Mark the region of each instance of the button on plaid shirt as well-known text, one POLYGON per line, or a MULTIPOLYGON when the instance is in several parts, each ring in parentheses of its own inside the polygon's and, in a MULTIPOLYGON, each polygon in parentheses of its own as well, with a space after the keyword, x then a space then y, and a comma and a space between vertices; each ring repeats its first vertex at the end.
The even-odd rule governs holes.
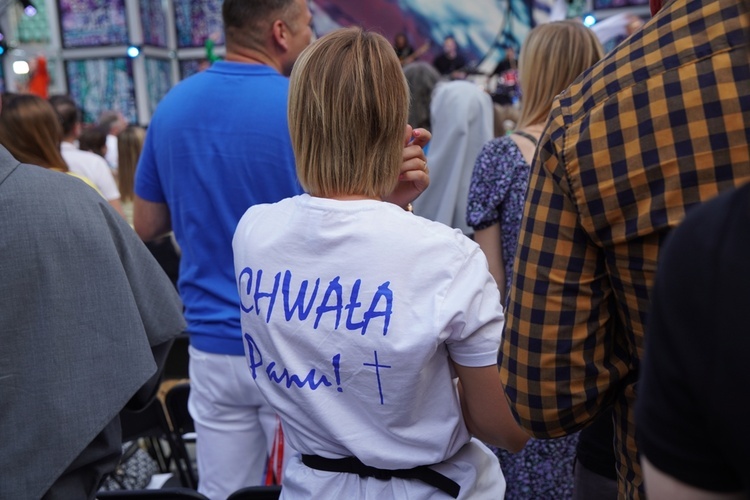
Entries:
POLYGON ((680 222, 687 210, 725 190, 750 180, 748 141, 750 137, 750 71, 744 44, 745 19, 734 0, 673 0, 628 41, 615 49, 557 98, 534 161, 517 253, 501 356, 501 375, 514 412, 525 429, 538 437, 559 437, 583 428, 606 406, 614 404, 620 497, 638 498, 643 495, 641 473, 636 450, 633 406, 650 294, 660 248, 670 229, 680 222))

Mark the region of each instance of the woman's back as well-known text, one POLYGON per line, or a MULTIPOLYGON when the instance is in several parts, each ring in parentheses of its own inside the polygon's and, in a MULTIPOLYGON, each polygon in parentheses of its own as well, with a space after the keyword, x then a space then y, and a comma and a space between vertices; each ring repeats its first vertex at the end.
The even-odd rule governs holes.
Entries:
POLYGON ((495 364, 503 323, 499 295, 480 248, 457 231, 409 213, 409 203, 426 188, 426 164, 420 147, 430 134, 407 127, 408 87, 393 49, 381 35, 352 28, 333 31, 312 44, 298 59, 290 77, 289 122, 299 181, 308 194, 249 209, 239 223, 233 241, 235 271, 240 298, 243 341, 251 375, 268 402, 280 415, 288 443, 303 456, 293 458, 284 473, 282 496, 292 498, 432 498, 441 491, 455 498, 503 498, 505 483, 496 458, 470 433, 511 450, 519 450, 528 438, 511 416, 495 364))
MULTIPOLYGON (((403 211, 395 205, 372 200, 343 201, 303 196, 251 208, 241 220, 235 238, 235 263, 243 309, 242 328, 253 377, 269 402, 282 416, 289 445, 302 453, 334 458, 354 456, 370 466, 388 469, 403 469, 444 462, 454 480, 465 486, 461 494, 502 496, 504 481, 495 459, 485 447, 470 443, 452 380, 448 357, 465 366, 494 365, 503 319, 496 286, 487 273, 485 260, 478 246, 454 230, 403 211), (454 455, 463 466, 450 465, 454 455), (488 478, 477 483, 476 475, 488 478)), ((407 488, 409 498, 433 496, 435 489, 417 481, 404 485, 393 479, 391 489, 407 488)), ((303 483, 333 479, 290 466, 286 479, 306 475, 303 483)), ((376 483, 362 487, 374 494, 385 487, 376 483)))

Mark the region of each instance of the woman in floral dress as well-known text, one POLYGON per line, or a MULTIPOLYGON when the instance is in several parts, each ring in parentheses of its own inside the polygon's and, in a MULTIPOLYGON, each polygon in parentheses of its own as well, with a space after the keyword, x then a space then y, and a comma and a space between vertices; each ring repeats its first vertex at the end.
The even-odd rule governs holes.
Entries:
MULTIPOLYGON (((583 72, 602 57, 602 48, 595 35, 578 21, 567 20, 541 25, 532 30, 522 48, 519 64, 519 73, 522 95, 521 114, 516 131, 511 134, 494 139, 484 146, 475 164, 468 199, 467 222, 475 231, 475 240, 486 254, 491 272, 495 278, 503 303, 507 304, 515 255, 533 156, 554 99, 583 72)), ((514 455, 502 450, 496 451, 507 482, 506 499, 563 499, 572 497, 573 473, 578 433, 560 439, 548 440, 531 439, 523 451, 514 455)))

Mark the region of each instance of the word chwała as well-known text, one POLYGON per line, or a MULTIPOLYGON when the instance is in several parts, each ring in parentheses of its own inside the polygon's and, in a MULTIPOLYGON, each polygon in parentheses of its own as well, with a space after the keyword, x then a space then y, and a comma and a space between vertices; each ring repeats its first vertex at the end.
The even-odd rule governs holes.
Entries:
MULTIPOLYGON (((309 280, 303 280, 297 284, 293 283, 292 273, 288 270, 276 273, 272 279, 264 278, 263 270, 254 271, 246 266, 239 274, 239 292, 242 311, 247 314, 254 313, 268 324, 272 321, 305 322, 313 314, 313 330, 317 330, 322 321, 330 321, 334 331, 343 325, 346 330, 366 335, 371 322, 378 317, 382 320, 382 337, 387 335, 393 308, 393 295, 389 281, 382 283, 371 295, 370 306, 364 309, 360 299, 361 280, 357 278, 346 295, 339 275, 330 280, 325 291, 321 292, 321 278, 316 279, 312 287, 309 280)), ((327 376, 321 368, 310 369, 304 377, 290 372, 285 368, 279 367, 275 361, 264 360, 260 348, 250 334, 245 332, 243 336, 249 365, 253 379, 257 378, 259 369, 273 382, 288 389, 306 387, 313 391, 321 387, 332 387, 334 383, 338 392, 342 392, 340 367, 341 363, 341 353, 331 356, 329 367, 333 369, 333 377, 327 376)), ((380 404, 384 404, 379 371, 377 379, 380 404)), ((387 365, 362 363, 366 366, 391 368, 387 365)), ((374 354, 377 364, 377 350, 374 354)))

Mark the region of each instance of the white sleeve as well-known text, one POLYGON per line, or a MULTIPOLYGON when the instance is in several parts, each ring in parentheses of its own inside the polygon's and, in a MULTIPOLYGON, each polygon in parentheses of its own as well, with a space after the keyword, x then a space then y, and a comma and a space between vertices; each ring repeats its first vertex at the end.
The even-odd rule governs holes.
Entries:
POLYGON ((452 359, 460 365, 470 367, 482 367, 496 364, 504 323, 504 318, 499 291, 495 282, 489 271, 486 258, 478 246, 469 256, 457 273, 449 287, 440 310, 440 324, 444 326, 443 333, 447 335, 445 342, 452 359))

